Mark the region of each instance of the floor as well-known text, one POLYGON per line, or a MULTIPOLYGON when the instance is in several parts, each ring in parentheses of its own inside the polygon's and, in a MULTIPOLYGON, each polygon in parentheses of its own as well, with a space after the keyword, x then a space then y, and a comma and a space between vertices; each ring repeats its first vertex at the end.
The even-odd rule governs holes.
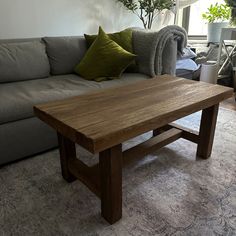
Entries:
POLYGON ((236 92, 233 97, 224 101, 221 103, 221 107, 232 110, 236 111, 236 102, 235 100, 236 96, 236 92))
MULTIPOLYGON (((220 107, 212 156, 209 160, 196 159, 196 144, 180 139, 163 148, 148 155, 144 158, 127 166, 123 170, 123 218, 114 225, 109 225, 100 215, 100 200, 86 188, 79 180, 69 184, 64 181, 61 175, 58 149, 1 168, 0 175, 0 236, 21 236, 36 235, 50 236, 54 235, 61 236, 168 236, 231 236, 236 235, 236 135, 236 116, 234 111, 220 107)), ((197 130, 202 116, 199 112, 178 121, 179 124, 197 130)), ((86 163, 96 164, 98 158, 89 154, 79 147, 78 152, 81 159, 86 163)), ((128 141, 124 145, 125 150, 151 137, 151 132, 128 141)))

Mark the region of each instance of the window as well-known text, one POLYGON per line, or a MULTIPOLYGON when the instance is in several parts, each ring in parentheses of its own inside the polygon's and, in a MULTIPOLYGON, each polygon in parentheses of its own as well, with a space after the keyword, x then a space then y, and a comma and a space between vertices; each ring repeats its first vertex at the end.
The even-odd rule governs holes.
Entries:
POLYGON ((211 4, 220 3, 218 4, 224 3, 224 0, 200 0, 190 6, 189 9, 189 17, 183 19, 188 20, 188 32, 189 36, 200 36, 207 35, 207 24, 202 18, 202 13, 204 13, 211 4))

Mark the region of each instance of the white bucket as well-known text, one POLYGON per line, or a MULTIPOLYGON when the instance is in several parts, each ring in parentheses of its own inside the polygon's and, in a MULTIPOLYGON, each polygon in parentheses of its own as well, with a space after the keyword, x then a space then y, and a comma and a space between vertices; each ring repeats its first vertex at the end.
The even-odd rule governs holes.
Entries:
POLYGON ((201 70, 200 81, 206 82, 209 83, 215 84, 217 83, 218 75, 218 64, 214 61, 209 61, 203 64, 202 65, 201 70))

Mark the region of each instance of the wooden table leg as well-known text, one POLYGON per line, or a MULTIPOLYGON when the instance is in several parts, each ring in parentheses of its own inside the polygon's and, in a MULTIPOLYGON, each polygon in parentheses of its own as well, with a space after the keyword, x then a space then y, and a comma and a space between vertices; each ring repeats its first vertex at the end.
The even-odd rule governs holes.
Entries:
POLYGON ((154 131, 153 129, 153 137, 157 136, 158 135, 161 133, 159 129, 155 129, 154 131))
POLYGON ((69 159, 75 159, 76 157, 76 151, 74 142, 73 142, 59 133, 57 133, 58 135, 58 139, 60 155, 61 169, 63 178, 68 182, 72 182, 77 179, 77 178, 73 176, 70 172, 68 167, 68 163, 69 159))
POLYGON ((101 181, 101 213, 104 218, 111 224, 112 224, 119 220, 122 216, 122 145, 120 144, 115 146, 100 153, 99 158, 100 173, 101 181))
POLYGON ((219 106, 219 104, 218 104, 211 107, 207 108, 202 111, 201 126, 200 124, 199 141, 197 151, 197 156, 202 157, 200 158, 206 159, 210 157, 212 150, 213 143, 214 139, 215 130, 217 118, 219 106))
POLYGON ((234 71, 233 82, 234 91, 236 91, 236 71, 234 71))
POLYGON ((153 131, 153 137, 155 137, 166 131, 166 130, 163 129, 163 127, 159 127, 161 128, 158 128, 154 130, 153 131))

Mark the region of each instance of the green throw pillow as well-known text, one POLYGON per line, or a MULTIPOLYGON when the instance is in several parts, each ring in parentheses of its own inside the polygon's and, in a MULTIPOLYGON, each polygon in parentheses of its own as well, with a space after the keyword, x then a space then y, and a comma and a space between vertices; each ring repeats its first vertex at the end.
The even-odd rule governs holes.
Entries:
MULTIPOLYGON (((109 37, 111 39, 119 45, 128 52, 133 53, 132 34, 132 30, 130 29, 126 29, 122 31, 110 34, 107 34, 109 37)), ((86 38, 87 48, 88 48, 91 46, 97 37, 97 35, 90 35, 84 34, 85 40, 86 38)), ((133 73, 138 71, 135 61, 134 62, 130 64, 126 70, 127 72, 131 72, 133 73)))
MULTIPOLYGON (((125 29, 127 30, 123 30, 123 31, 111 34, 107 34, 109 37, 111 39, 127 51, 131 53, 133 53, 132 38, 132 30, 130 29, 125 29)), ((84 34, 85 40, 86 38, 87 47, 89 48, 93 43, 97 37, 97 35, 90 35, 84 34)))
POLYGON ((80 75, 84 78, 88 80, 92 80, 101 81, 111 79, 119 78, 122 73, 126 68, 129 64, 133 62, 136 56, 133 54, 125 50, 115 42, 109 38, 109 36, 103 31, 101 27, 99 27, 99 33, 96 39, 87 52, 84 57, 81 61, 75 68, 75 72, 80 75))

